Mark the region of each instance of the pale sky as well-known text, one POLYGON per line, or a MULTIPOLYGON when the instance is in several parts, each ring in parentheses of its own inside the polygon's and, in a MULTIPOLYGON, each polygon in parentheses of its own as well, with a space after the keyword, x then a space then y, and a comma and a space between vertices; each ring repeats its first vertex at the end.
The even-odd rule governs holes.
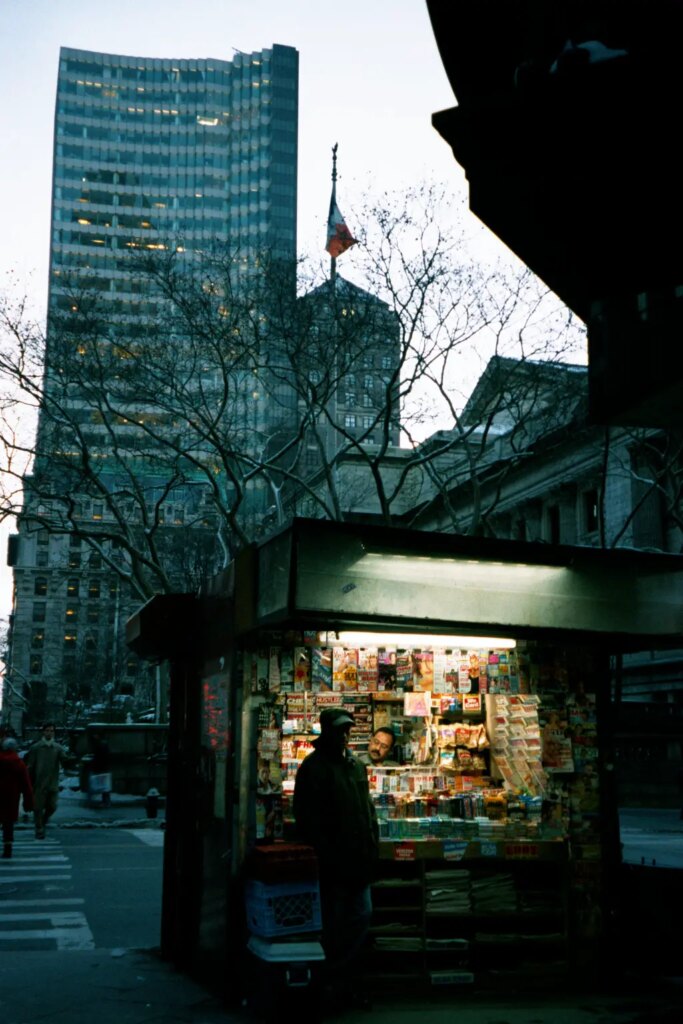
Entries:
MULTIPOLYGON (((466 180, 446 144, 431 126, 431 114, 456 103, 441 63, 424 0, 347 0, 334 4, 320 0, 119 0, 107 5, 90 0, 0 0, 0 289, 11 272, 19 288, 30 294, 40 315, 44 312, 47 284, 54 105, 60 46, 146 57, 232 59, 235 49, 251 52, 279 43, 296 47, 300 54, 298 228, 300 253, 323 247, 330 193, 331 147, 338 142, 338 203, 352 231, 354 203, 369 186, 392 191, 429 178, 452 185, 454 198, 467 195, 466 180)), ((11 574, 5 563, 7 527, 0 527, 0 619, 9 614, 11 574)), ((472 217, 470 228, 494 251, 507 252, 506 248, 472 217)), ((353 249, 343 258, 353 260, 353 249)))

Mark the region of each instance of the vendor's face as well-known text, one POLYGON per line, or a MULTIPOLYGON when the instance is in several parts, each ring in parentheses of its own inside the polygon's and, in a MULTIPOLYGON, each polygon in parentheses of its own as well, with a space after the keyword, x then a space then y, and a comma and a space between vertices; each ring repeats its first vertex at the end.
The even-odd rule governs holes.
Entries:
POLYGON ((372 764, 380 764, 389 754, 393 746, 393 742, 387 733, 380 732, 370 738, 368 745, 368 755, 372 764))
POLYGON ((43 730, 43 736, 47 741, 54 739, 55 731, 53 726, 46 726, 43 730))

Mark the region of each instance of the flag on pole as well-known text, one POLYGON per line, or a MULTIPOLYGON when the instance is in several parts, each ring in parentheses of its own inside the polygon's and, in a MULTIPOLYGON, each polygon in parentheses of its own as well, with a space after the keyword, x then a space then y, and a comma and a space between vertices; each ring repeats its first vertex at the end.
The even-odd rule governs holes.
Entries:
POLYGON ((351 234, 337 205, 335 191, 333 187, 328 218, 326 251, 335 259, 357 242, 351 234))

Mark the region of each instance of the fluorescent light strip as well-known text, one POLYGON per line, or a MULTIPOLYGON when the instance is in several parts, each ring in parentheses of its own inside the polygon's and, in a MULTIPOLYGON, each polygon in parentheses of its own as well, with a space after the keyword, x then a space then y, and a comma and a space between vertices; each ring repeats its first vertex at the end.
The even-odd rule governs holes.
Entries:
POLYGON ((483 636, 442 635, 434 634, 410 634, 356 631, 341 631, 337 633, 329 631, 320 635, 320 642, 329 645, 338 644, 351 647, 376 646, 396 646, 400 648, 448 648, 471 649, 512 649, 516 647, 516 641, 511 638, 483 636))

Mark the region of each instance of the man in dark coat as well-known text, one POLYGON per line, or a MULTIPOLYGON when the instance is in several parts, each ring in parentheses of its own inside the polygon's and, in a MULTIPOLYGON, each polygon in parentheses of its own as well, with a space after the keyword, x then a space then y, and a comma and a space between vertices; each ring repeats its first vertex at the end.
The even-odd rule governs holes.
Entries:
POLYGON ((27 756, 27 764, 34 792, 34 814, 36 839, 45 839, 47 822, 57 808, 59 785, 59 770, 71 760, 68 751, 55 741, 55 730, 54 723, 48 722, 42 726, 42 737, 30 749, 27 756))
POLYGON ((33 809, 33 793, 28 771, 24 763, 18 754, 18 743, 13 737, 7 737, 2 742, 0 753, 0 819, 3 835, 3 858, 11 858, 14 834, 14 825, 18 819, 20 797, 23 797, 24 811, 28 813, 33 809))
POLYGON ((347 990, 354 985, 350 975, 357 966, 357 959, 366 935, 372 910, 370 886, 378 851, 378 831, 376 815, 370 796, 366 769, 348 749, 348 738, 354 719, 342 707, 322 710, 320 717, 321 734, 313 743, 315 750, 304 759, 296 775, 293 808, 298 838, 315 849, 318 860, 322 917, 322 943, 326 958, 330 982, 343 981, 347 990))

